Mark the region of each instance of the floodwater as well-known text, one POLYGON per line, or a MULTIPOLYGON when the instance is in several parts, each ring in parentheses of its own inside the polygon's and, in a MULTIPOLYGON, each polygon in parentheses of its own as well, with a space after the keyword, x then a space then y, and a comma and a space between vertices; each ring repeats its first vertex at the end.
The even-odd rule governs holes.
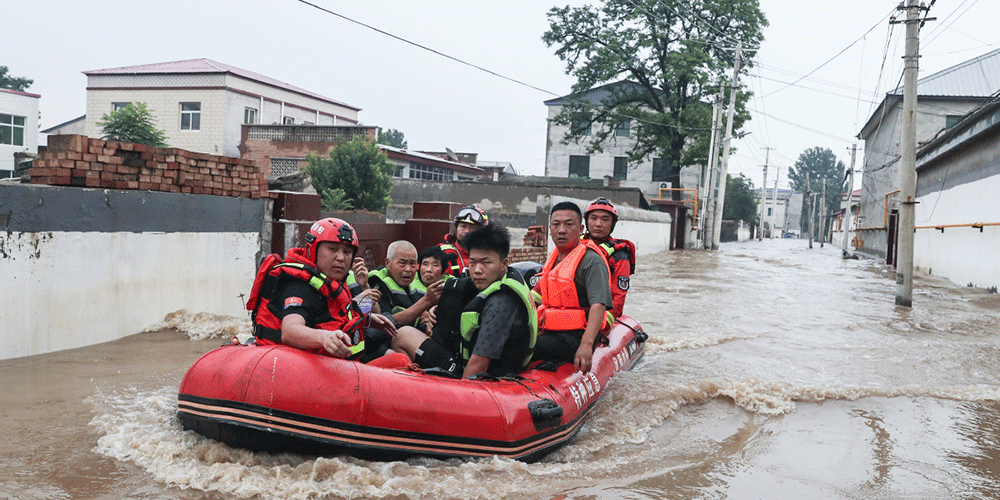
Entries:
POLYGON ((635 499, 746 498, 876 499, 893 498, 1000 498, 1000 296, 933 278, 916 277, 912 310, 894 306, 894 271, 870 260, 842 260, 837 246, 809 249, 801 239, 724 244, 719 252, 691 251, 667 252, 641 258, 625 308, 651 333, 645 358, 633 371, 617 375, 576 439, 533 465, 500 458, 440 461, 427 459, 380 463, 339 456, 320 457, 244 452, 181 430, 175 417, 176 391, 185 369, 202 353, 249 328, 246 320, 180 312, 141 334, 120 341, 48 355, 1 361, 0 499, 52 499, 483 498, 635 499))

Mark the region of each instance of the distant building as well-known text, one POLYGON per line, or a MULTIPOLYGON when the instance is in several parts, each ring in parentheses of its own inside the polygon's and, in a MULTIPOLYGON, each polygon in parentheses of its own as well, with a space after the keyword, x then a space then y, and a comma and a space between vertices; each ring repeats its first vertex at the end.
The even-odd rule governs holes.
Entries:
MULTIPOLYGON (((620 81, 599 87, 577 94, 572 94, 545 101, 548 111, 548 122, 545 171, 546 177, 562 177, 600 179, 609 177, 620 181, 620 186, 639 188, 647 198, 660 198, 660 188, 697 188, 700 174, 700 167, 688 167, 681 169, 662 158, 648 157, 637 163, 628 161, 628 152, 636 145, 634 121, 625 120, 620 123, 610 140, 601 145, 602 152, 590 154, 586 151, 592 139, 593 127, 585 123, 567 126, 556 124, 553 120, 565 106, 574 101, 598 105, 611 96, 615 87, 625 85, 638 85, 632 82, 620 81), (570 130, 577 139, 567 143, 563 142, 570 130)), ((664 198, 683 199, 681 195, 671 196, 665 193, 664 198)))
POLYGON ((24 155, 25 153, 36 154, 38 150, 39 112, 39 101, 41 95, 0 88, 0 178, 6 178, 13 177, 16 166, 15 154, 24 155))
POLYGON ((101 128, 98 124, 103 116, 132 102, 145 102, 155 118, 157 128, 165 130, 169 146, 210 154, 238 157, 243 124, 316 125, 357 125, 360 108, 343 103, 270 77, 207 59, 188 60, 90 71, 83 72, 88 78, 85 136, 101 137, 101 128))
MULTIPOLYGON (((765 201, 763 217, 760 223, 764 229, 764 238, 781 238, 790 235, 798 237, 800 233, 801 213, 803 196, 801 192, 789 189, 778 189, 776 201, 774 188, 765 189, 765 201)), ((760 203, 760 190, 756 189, 752 191, 758 204, 760 203)))
MULTIPOLYGON (((865 141, 864 154, 864 169, 859 210, 859 225, 856 240, 858 251, 873 256, 885 258, 888 263, 894 264, 893 252, 888 251, 895 245, 894 227, 899 201, 899 168, 903 89, 900 87, 888 93, 857 135, 865 141)), ((918 146, 932 141, 960 121, 965 115, 985 101, 1000 88, 1000 49, 920 79, 917 83, 916 136, 918 146)))
POLYGON ((86 135, 85 125, 86 115, 81 116, 41 131, 41 133, 49 135, 69 135, 73 134, 82 135, 86 135))

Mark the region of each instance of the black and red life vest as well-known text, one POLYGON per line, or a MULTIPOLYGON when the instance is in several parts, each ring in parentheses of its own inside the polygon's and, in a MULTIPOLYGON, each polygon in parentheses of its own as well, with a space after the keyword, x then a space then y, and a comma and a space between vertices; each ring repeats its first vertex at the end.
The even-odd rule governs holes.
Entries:
MULTIPOLYGON (((326 299, 328 307, 327 314, 320 317, 314 325, 307 325, 313 328, 331 331, 340 330, 348 334, 352 340, 350 360, 362 356, 364 349, 364 328, 367 318, 352 302, 350 292, 345 283, 333 280, 320 271, 312 262, 305 257, 302 249, 294 248, 288 251, 289 260, 282 260, 278 254, 272 254, 265 258, 258 271, 246 308, 251 311, 258 345, 281 344, 281 320, 268 307, 283 283, 287 280, 297 280, 307 283, 326 299)), ((329 355, 323 348, 317 348, 311 352, 329 355)))

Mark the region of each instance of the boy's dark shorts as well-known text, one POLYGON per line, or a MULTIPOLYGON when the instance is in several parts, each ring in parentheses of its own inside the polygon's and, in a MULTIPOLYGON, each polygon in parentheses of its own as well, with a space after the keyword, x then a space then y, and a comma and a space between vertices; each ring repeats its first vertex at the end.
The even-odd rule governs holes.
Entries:
POLYGON ((447 371, 461 375, 457 362, 449 351, 432 338, 429 338, 421 343, 415 354, 415 363, 423 369, 434 368, 440 368, 447 371))

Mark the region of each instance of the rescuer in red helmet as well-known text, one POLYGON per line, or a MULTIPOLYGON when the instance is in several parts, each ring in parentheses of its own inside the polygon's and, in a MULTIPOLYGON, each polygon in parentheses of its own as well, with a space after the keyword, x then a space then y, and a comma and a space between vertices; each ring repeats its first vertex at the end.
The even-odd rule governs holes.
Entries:
POLYGON ((438 245, 445 254, 446 258, 445 273, 455 277, 461 277, 466 273, 469 260, 469 254, 467 249, 463 248, 460 242, 467 234, 478 227, 488 226, 489 222, 489 217, 476 203, 461 209, 454 220, 455 224, 455 232, 445 235, 444 242, 438 245))
POLYGON ((254 330, 258 345, 282 344, 339 358, 360 359, 365 353, 364 329, 368 326, 395 335, 395 325, 380 314, 371 313, 371 302, 378 299, 377 292, 364 292, 354 301, 345 281, 351 269, 360 243, 355 232, 347 222, 334 218, 326 218, 313 224, 305 238, 306 248, 290 248, 284 261, 275 253, 267 257, 259 269, 247 308, 253 311, 254 330))
POLYGON ((618 221, 618 212, 610 200, 600 197, 591 202, 586 209, 584 216, 587 231, 583 238, 589 238, 602 249, 601 255, 607 259, 611 274, 610 281, 613 302, 612 315, 617 318, 622 315, 626 295, 630 285, 630 276, 635 272, 635 245, 630 241, 610 237, 618 221))

